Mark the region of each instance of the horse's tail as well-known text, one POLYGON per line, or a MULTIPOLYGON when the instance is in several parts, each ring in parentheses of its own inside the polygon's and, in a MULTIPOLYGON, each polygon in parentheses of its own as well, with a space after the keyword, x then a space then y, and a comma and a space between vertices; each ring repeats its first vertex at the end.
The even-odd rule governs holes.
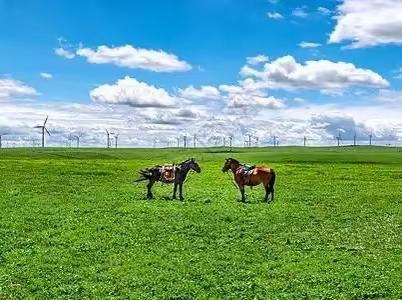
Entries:
POLYGON ((148 169, 144 169, 146 170, 141 170, 138 172, 140 176, 141 177, 133 181, 135 182, 139 182, 149 180, 152 178, 152 172, 148 169))

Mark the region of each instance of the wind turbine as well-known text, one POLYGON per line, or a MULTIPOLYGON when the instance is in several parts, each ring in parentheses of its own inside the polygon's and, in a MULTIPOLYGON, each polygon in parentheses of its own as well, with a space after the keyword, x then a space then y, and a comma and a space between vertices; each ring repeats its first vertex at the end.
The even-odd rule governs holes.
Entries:
POLYGON ((4 134, 0 134, 0 148, 2 148, 2 136, 4 136, 8 134, 6 133, 2 133, 4 134))
POLYGON ((187 137, 188 136, 184 135, 183 140, 183 144, 184 148, 187 148, 187 137))
POLYGON ((118 147, 118 140, 119 134, 115 134, 114 136, 115 142, 115 149, 119 148, 118 147))
POLYGON ((337 144, 338 148, 340 146, 341 136, 341 132, 338 128, 338 136, 336 136, 337 144))
POLYGON ((79 148, 80 142, 80 135, 74 135, 75 139, 76 137, 77 143, 77 148, 79 148))
POLYGON ((110 135, 113 135, 113 133, 109 132, 106 128, 107 142, 107 148, 110 148, 111 144, 110 139, 110 135))
POLYGON ((45 131, 50 137, 51 135, 47 128, 46 129, 46 125, 48 118, 48 116, 47 116, 43 124, 44 125, 40 125, 33 127, 36 128, 40 128, 42 132, 42 148, 46 147, 45 146, 45 131))

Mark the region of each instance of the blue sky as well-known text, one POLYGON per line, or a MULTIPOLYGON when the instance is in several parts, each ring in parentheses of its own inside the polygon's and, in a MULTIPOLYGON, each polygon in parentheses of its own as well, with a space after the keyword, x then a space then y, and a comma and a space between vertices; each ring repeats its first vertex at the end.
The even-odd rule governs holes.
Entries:
POLYGON ((245 134, 252 134, 268 145, 275 134, 282 136, 285 143, 293 143, 305 134, 317 143, 328 143, 337 132, 357 131, 363 135, 374 132, 378 140, 400 140, 401 118, 397 115, 402 101, 401 56, 402 4, 396 0, 374 1, 367 3, 356 0, 328 1, 211 0, 195 1, 0 1, 0 127, 16 145, 22 145, 37 135, 29 122, 36 123, 49 113, 54 133, 48 143, 56 145, 64 142, 72 132, 86 132, 88 145, 102 144, 104 127, 121 132, 127 145, 147 146, 157 140, 164 146, 179 136, 199 134, 207 144, 216 144, 223 136, 236 135, 240 145, 245 134), (149 134, 149 140, 140 139, 137 134, 146 130, 149 134), (81 115, 78 125, 66 120, 81 115), (257 56, 265 58, 258 63, 247 63, 257 56), (252 122, 244 122, 250 115, 258 118, 252 122), (271 123, 269 133, 265 128, 266 121, 271 123), (282 71, 285 65, 295 70, 282 71), (236 127, 227 126, 233 122, 238 122, 236 127), (61 55, 59 49, 71 55, 61 55))

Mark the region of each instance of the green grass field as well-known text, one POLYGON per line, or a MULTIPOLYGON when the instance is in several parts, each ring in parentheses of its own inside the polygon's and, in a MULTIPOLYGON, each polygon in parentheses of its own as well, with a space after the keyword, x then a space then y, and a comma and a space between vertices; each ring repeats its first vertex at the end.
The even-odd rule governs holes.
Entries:
POLYGON ((152 149, 44 149, 1 149, 0 157, 0 299, 36 298, 40 299, 73 298, 190 299, 402 299, 401 249, 402 153, 393 148, 366 147, 348 148, 281 148, 236 149, 230 155, 221 149, 170 150, 152 149), (145 184, 133 184, 138 169, 160 163, 184 160, 190 157, 197 158, 202 168, 202 174, 191 173, 185 187, 185 203, 169 200, 172 186, 156 184, 154 201, 145 201, 145 184), (239 203, 239 194, 228 175, 221 173, 224 158, 230 156, 252 163, 270 165, 277 171, 276 198, 273 204, 262 203, 263 187, 247 189, 248 203, 239 203))

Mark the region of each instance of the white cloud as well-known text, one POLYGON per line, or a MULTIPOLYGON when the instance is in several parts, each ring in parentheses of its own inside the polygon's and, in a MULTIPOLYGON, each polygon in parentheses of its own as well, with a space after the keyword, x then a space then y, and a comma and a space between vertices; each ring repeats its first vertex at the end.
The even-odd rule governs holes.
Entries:
POLYGON ((300 97, 297 97, 293 98, 293 101, 297 103, 302 104, 306 103, 306 100, 300 97))
POLYGON ((220 98, 220 94, 219 90, 215 87, 211 86, 202 86, 198 89, 193 86, 190 86, 184 89, 179 89, 179 93, 181 97, 188 99, 213 99, 215 100, 220 98))
POLYGON ((268 56, 263 55, 259 54, 259 55, 252 57, 247 57, 247 64, 253 65, 257 65, 263 63, 268 62, 269 60, 268 56))
POLYGON ((55 54, 59 56, 63 57, 67 59, 73 59, 75 56, 75 54, 69 50, 62 47, 59 47, 54 49, 55 50, 55 54))
POLYGON ((321 14, 324 15, 329 15, 331 14, 331 10, 327 9, 329 8, 323 7, 318 7, 317 11, 321 14))
MULTIPOLYGON (((81 142, 81 146, 105 146, 106 139, 105 128, 120 133, 119 142, 124 147, 138 147, 151 146, 157 140, 157 146, 176 145, 176 139, 180 133, 197 134, 199 145, 214 145, 219 136, 222 143, 222 137, 234 135, 234 145, 243 146, 244 136, 249 133, 259 137, 262 145, 272 142, 272 135, 279 136, 280 144, 303 144, 303 135, 308 137, 308 145, 335 145, 334 137, 339 129, 343 130, 342 139, 350 139, 356 130, 359 142, 368 140, 367 133, 372 133, 374 143, 384 144, 388 141, 394 142, 402 137, 402 124, 399 106, 375 105, 368 106, 328 105, 313 105, 284 108, 280 110, 273 110, 265 106, 258 106, 251 117, 227 113, 227 111, 204 111, 205 108, 192 107, 178 108, 139 108, 127 106, 119 106, 101 105, 96 103, 86 104, 41 103, 36 102, 10 103, 2 104, 0 112, 0 131, 9 133, 3 144, 31 146, 33 140, 39 142, 41 132, 32 127, 49 115, 48 126, 53 135, 46 140, 47 145, 56 146, 67 145, 69 133, 84 132, 81 142)), ((241 92, 241 88, 226 86, 226 90, 241 92)))
POLYGON ((370 47, 383 44, 402 44, 402 1, 398 0, 372 0, 368 1, 354 0, 344 0, 338 7, 337 23, 329 39, 329 43, 339 43, 345 41, 350 41, 348 48, 359 48, 370 47))
POLYGON ((39 94, 34 88, 27 85, 20 81, 12 79, 7 79, 9 78, 1 79, 0 77, 0 99, 4 99, 16 97, 26 97, 35 96, 39 95, 39 94))
POLYGON ((267 95, 266 91, 257 87, 249 85, 238 86, 228 85, 222 85, 218 88, 224 93, 223 98, 226 102, 228 108, 233 108, 237 109, 242 108, 249 108, 264 107, 268 109, 275 109, 284 108, 285 106, 281 100, 276 98, 272 96, 267 95))
POLYGON ((303 41, 299 43, 298 46, 302 48, 316 48, 321 46, 322 45, 318 43, 310 42, 303 41))
POLYGON ((282 19, 284 18, 283 15, 277 12, 268 12, 267 14, 268 18, 273 19, 282 19))
POLYGON ((42 78, 47 79, 52 79, 53 77, 53 75, 49 73, 45 72, 41 72, 40 75, 42 78))
POLYGON ((379 93, 377 99, 383 102, 394 103, 402 103, 402 91, 391 90, 381 89, 383 90, 379 90, 379 93))
POLYGON ((103 45, 94 50, 89 48, 80 48, 75 52, 79 56, 85 57, 89 63, 102 64, 113 64, 121 67, 125 67, 135 69, 143 69, 158 72, 174 72, 187 71, 193 68, 187 62, 178 59, 176 55, 165 52, 161 50, 157 50, 138 48, 128 45, 117 47, 109 47, 103 45))
POLYGON ((380 88, 386 87, 390 84, 378 74, 368 69, 364 69, 358 68, 351 63, 339 62, 334 62, 326 60, 307 61, 303 64, 298 63, 292 56, 284 56, 265 64, 262 70, 254 69, 248 66, 246 71, 242 68, 241 76, 257 78, 254 84, 271 89, 285 89, 289 90, 306 89, 319 90, 326 93, 340 93, 345 89, 352 86, 360 86, 380 88))
POLYGON ((305 18, 309 15, 307 14, 309 13, 305 12, 304 7, 299 7, 294 9, 293 8, 292 14, 293 16, 301 18, 305 18))
POLYGON ((175 105, 175 98, 171 96, 168 92, 161 88, 156 87, 143 82, 138 81, 135 79, 127 76, 124 78, 119 80, 114 84, 111 85, 107 84, 102 85, 90 91, 90 96, 92 100, 98 103, 111 104, 122 104, 129 105, 133 107, 171 107, 175 105))
POLYGON ((402 67, 400 68, 394 72, 395 74, 394 78, 397 79, 402 79, 402 67))
POLYGON ((244 108, 265 107, 271 109, 277 109, 285 107, 282 101, 272 96, 264 97, 259 96, 248 93, 243 93, 241 94, 230 94, 227 96, 228 104, 228 108, 244 108))

